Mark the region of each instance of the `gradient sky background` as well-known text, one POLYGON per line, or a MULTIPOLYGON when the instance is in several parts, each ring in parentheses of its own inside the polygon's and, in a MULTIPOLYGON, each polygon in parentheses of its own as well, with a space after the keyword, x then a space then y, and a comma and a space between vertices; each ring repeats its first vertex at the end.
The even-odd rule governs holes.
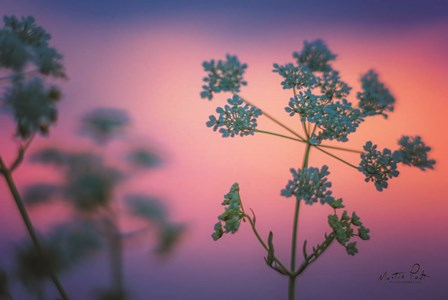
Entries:
MULTIPOLYGON (((304 150, 301 144, 262 135, 244 138, 224 139, 205 126, 208 117, 227 97, 221 96, 211 102, 198 98, 203 78, 202 61, 234 54, 249 65, 246 78, 250 84, 242 90, 242 95, 291 126, 295 123, 283 110, 291 96, 281 88, 279 75, 272 73, 272 63, 293 62, 291 52, 301 50, 304 40, 323 38, 338 58, 334 65, 341 73, 343 79, 353 87, 352 98, 359 89, 358 79, 362 73, 373 67, 397 98, 396 110, 387 121, 378 117, 367 121, 350 139, 349 147, 360 148, 369 138, 383 147, 395 148, 396 141, 402 134, 419 135, 433 148, 431 155, 437 162, 436 170, 425 172, 405 167, 386 191, 378 194, 373 185, 364 183, 362 175, 329 157, 312 151, 311 166, 329 165, 334 194, 344 198, 349 211, 356 211, 371 230, 371 241, 359 243, 360 253, 354 257, 347 256, 344 249, 336 244, 298 280, 298 299, 447 299, 448 199, 445 193, 448 171, 443 154, 448 152, 446 135, 448 46, 448 2, 439 0, 398 1, 281 1, 102 1, 0 0, 1 15, 34 16, 39 24, 52 34, 52 44, 63 54, 69 80, 60 84, 65 96, 60 108, 60 121, 48 138, 38 138, 30 151, 54 144, 81 149, 88 144, 76 134, 79 117, 94 107, 108 106, 126 109, 133 118, 131 143, 150 145, 159 151, 166 161, 164 167, 137 181, 132 188, 165 198, 173 219, 189 223, 188 235, 169 261, 161 262, 149 254, 151 242, 129 246, 126 258, 126 282, 137 299, 286 299, 288 281, 266 267, 263 259, 265 255, 246 223, 237 234, 213 243, 210 237, 216 217, 222 212, 221 201, 233 182, 239 181, 245 207, 251 207, 256 213, 260 232, 266 238, 270 229, 274 232, 276 249, 284 261, 288 262, 294 202, 279 195, 290 176, 289 169, 299 165, 304 150), (377 280, 382 272, 407 272, 414 263, 419 263, 431 279, 419 284, 388 284, 377 280)), ((90 299, 93 288, 108 282, 105 257, 99 256, 61 278, 74 299, 90 299)), ((14 242, 26 234, 4 183, 0 181, 0 263, 9 265, 14 242)), ((302 208, 299 229, 300 241, 318 242, 326 230, 327 208, 316 206, 302 208)), ((12 157, 15 146, 11 139, 13 126, 9 116, 0 115, 1 156, 12 157)), ((46 171, 28 163, 17 170, 16 179, 21 187, 42 177, 46 171)), ((32 217, 41 228, 62 218, 59 208, 33 210, 32 217)), ((260 121, 260 128, 281 131, 267 121, 260 121)), ((357 156, 349 154, 346 158, 357 164, 357 156)), ((20 295, 20 285, 13 288, 20 295)))

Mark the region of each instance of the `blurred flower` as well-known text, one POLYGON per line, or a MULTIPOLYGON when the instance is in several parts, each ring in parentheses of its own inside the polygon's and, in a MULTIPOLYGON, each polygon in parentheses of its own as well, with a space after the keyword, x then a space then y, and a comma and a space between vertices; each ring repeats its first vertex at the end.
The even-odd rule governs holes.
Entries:
POLYGON ((215 110, 219 114, 218 119, 213 115, 209 117, 209 121, 206 123, 207 127, 213 127, 214 132, 220 127, 219 131, 223 137, 233 137, 237 135, 243 136, 248 135, 253 135, 257 126, 257 118, 263 113, 259 109, 247 104, 243 105, 243 100, 238 96, 234 94, 233 98, 227 100, 228 104, 223 108, 219 107, 215 110))
POLYGON ((222 237, 223 233, 236 233, 239 228, 241 221, 243 217, 243 212, 241 206, 241 201, 239 193, 239 187, 238 183, 234 183, 231 188, 229 192, 224 196, 224 200, 222 204, 225 208, 225 212, 218 216, 218 223, 214 227, 214 232, 212 235, 212 237, 215 241, 222 237), (221 225, 224 223, 224 226, 221 225))
POLYGON ((95 141, 99 143, 104 143, 108 141, 116 136, 123 131, 125 127, 129 126, 130 120, 128 114, 123 110, 112 108, 98 108, 86 114, 82 119, 81 132, 84 133, 95 141))
POLYGON ((21 41, 15 33, 4 30, 0 30, 0 67, 13 69, 11 70, 15 71, 19 71, 23 69, 27 62, 29 58, 29 54, 21 41))
POLYGON ((57 122, 57 114, 56 103, 60 98, 60 91, 55 87, 46 88, 40 78, 35 78, 29 81, 17 80, 13 82, 12 86, 7 88, 4 99, 3 109, 13 115, 17 124, 16 134, 24 139, 30 137, 33 133, 38 132, 44 135, 48 133, 49 127, 57 122))
POLYGON ((319 201, 323 204, 333 202, 334 200, 332 193, 329 189, 331 187, 331 183, 327 180, 326 176, 330 174, 326 165, 325 165, 320 169, 311 167, 297 170, 291 169, 293 179, 288 181, 287 186, 281 190, 281 195, 287 197, 296 196, 297 201, 304 200, 306 204, 310 205, 319 201))
POLYGON ((294 52, 292 57, 296 58, 299 65, 302 64, 308 67, 311 71, 316 72, 327 72, 333 69, 329 63, 330 61, 335 59, 337 56, 330 52, 330 51, 323 40, 318 39, 310 42, 304 40, 304 46, 301 52, 294 52))
POLYGON ((364 149, 367 152, 361 154, 361 161, 358 170, 362 172, 366 176, 365 181, 367 182, 371 181, 374 182, 375 186, 378 191, 382 191, 383 189, 388 187, 388 179, 399 176, 399 172, 397 169, 397 161, 390 150, 386 148, 382 152, 377 150, 377 145, 373 145, 371 141, 369 141, 365 144, 364 149))
POLYGON ((156 253, 160 255, 164 255, 169 254, 178 243, 185 232, 186 228, 185 225, 181 224, 168 223, 164 223, 162 227, 159 230, 158 240, 158 244, 156 248, 156 253))
POLYGON ((108 206, 112 199, 113 192, 117 183, 124 177, 119 171, 111 167, 108 167, 103 164, 101 158, 92 154, 78 154, 72 156, 68 168, 65 173, 66 180, 65 189, 65 195, 78 210, 88 212, 94 211, 98 208, 108 206))
POLYGON ((420 136, 411 137, 409 136, 402 136, 398 142, 400 147, 398 151, 394 151, 393 156, 397 161, 410 166, 414 166, 424 171, 428 168, 432 170, 436 160, 428 159, 428 152, 432 149, 425 144, 422 140, 420 136))
POLYGON ((226 61, 219 60, 216 64, 215 60, 207 61, 203 62, 203 69, 209 74, 202 80, 207 84, 202 86, 202 91, 200 94, 201 98, 206 98, 210 100, 212 99, 214 93, 225 92, 229 92, 236 93, 240 92, 240 87, 247 85, 247 82, 243 80, 243 75, 247 66, 246 64, 241 64, 236 56, 226 55, 226 61))
POLYGON ((127 159, 132 166, 136 168, 149 169, 151 169, 160 165, 161 164, 161 160, 158 155, 154 152, 150 150, 146 149, 142 147, 138 147, 131 150, 130 150, 127 156, 127 159))
POLYGON ((54 196, 61 193, 61 189, 60 186, 53 184, 39 183, 41 184, 33 184, 26 187, 23 197, 25 204, 32 206, 44 203, 48 203, 52 200, 54 196))
POLYGON ((383 83, 379 81, 377 72, 370 70, 361 77, 362 92, 357 92, 357 97, 359 100, 359 106, 362 112, 366 116, 381 115, 385 118, 387 118, 387 112, 393 112, 395 99, 388 89, 383 83))
POLYGON ((167 213, 166 209, 162 204, 161 200, 146 195, 138 194, 134 194, 126 196, 126 204, 128 209, 131 214, 137 217, 142 218, 148 221, 159 223, 165 223, 167 219, 167 213))
POLYGON ((46 46, 51 37, 43 28, 35 24, 35 20, 32 16, 27 17, 23 17, 19 20, 16 16, 4 16, 4 29, 8 31, 14 32, 21 40, 24 43, 31 46, 46 46))

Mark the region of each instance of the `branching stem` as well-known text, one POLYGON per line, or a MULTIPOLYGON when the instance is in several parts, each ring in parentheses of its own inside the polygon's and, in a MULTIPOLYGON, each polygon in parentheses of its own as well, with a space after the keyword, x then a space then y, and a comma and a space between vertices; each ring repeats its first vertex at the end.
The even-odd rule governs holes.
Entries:
MULTIPOLYGON (((22 199, 20 195, 13 179, 11 175, 10 169, 6 167, 1 157, 0 158, 0 172, 4 177, 17 206, 23 221, 25 225, 33 243, 38 253, 44 261, 47 260, 44 249, 41 244, 38 238, 35 230, 31 220, 28 214, 22 199)), ((55 272, 47 265, 49 276, 54 284, 63 300, 70 300, 63 286, 55 272)))

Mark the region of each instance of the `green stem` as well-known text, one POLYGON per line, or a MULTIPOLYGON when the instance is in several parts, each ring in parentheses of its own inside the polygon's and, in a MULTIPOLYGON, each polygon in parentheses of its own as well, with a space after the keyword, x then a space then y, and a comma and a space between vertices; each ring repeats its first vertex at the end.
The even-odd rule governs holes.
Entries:
POLYGON ((305 122, 301 122, 302 124, 303 129, 305 134, 307 138, 308 141, 310 137, 310 136, 306 126, 306 123, 305 122))
MULTIPOLYGON (((296 255, 298 231, 298 223, 300 207, 300 201, 296 201, 295 212, 294 216, 293 229, 292 238, 291 255, 290 272, 295 274, 296 264, 296 255)), ((288 290, 289 300, 295 300, 295 290, 296 280, 297 276, 289 276, 288 290)), ((311 147, 311 143, 307 143, 306 147, 305 152, 302 168, 307 168, 308 164, 311 147)))
POLYGON ((347 165, 356 169, 358 169, 358 167, 344 160, 345 159, 340 158, 333 154, 327 151, 320 148, 320 146, 314 146, 315 148, 324 153, 342 162, 347 165))
POLYGON ((324 242, 316 247, 315 251, 309 256, 305 258, 305 260, 301 266, 293 275, 293 276, 297 276, 304 272, 307 267, 312 263, 317 260, 317 258, 321 256, 325 251, 331 245, 335 238, 335 234, 333 231, 331 234, 327 236, 324 242))
POLYGON ((118 218, 115 212, 112 208, 108 207, 106 211, 107 211, 107 220, 108 228, 106 228, 109 241, 109 248, 111 273, 112 277, 111 285, 111 289, 119 295, 119 297, 124 297, 125 293, 124 285, 123 266, 123 243, 121 235, 121 231, 119 229, 118 218))
POLYGON ((248 104, 261 110, 264 116, 266 117, 278 125, 291 133, 303 141, 306 141, 306 139, 302 137, 302 136, 279 121, 267 113, 260 109, 260 108, 249 101, 238 95, 237 96, 247 104, 248 104))
MULTIPOLYGON (((245 213, 242 215, 248 220, 257 239, 265 250, 268 251, 270 250, 259 234, 251 217, 245 213)), ((291 276, 291 274, 281 261, 275 256, 274 255, 274 260, 278 265, 285 275, 291 276)))
POLYGON ((295 138, 280 134, 268 131, 260 130, 256 129, 255 132, 263 133, 266 134, 280 137, 296 141, 303 143, 305 143, 307 142, 300 139, 295 138))
POLYGON ((344 151, 356 153, 359 153, 360 154, 365 152, 363 151, 352 149, 345 148, 336 146, 326 145, 319 145, 319 147, 334 149, 344 151))
MULTIPOLYGON (((13 197, 15 201, 21 216, 24 222, 28 232, 35 247, 38 253, 42 258, 44 260, 46 260, 46 256, 42 246, 38 238, 33 225, 24 205, 23 201, 14 182, 9 169, 5 165, 1 157, 0 158, 0 173, 2 173, 5 179, 13 197)), ((62 284, 54 271, 48 266, 48 272, 50 277, 57 289, 61 296, 63 300, 68 300, 69 298, 62 284)))

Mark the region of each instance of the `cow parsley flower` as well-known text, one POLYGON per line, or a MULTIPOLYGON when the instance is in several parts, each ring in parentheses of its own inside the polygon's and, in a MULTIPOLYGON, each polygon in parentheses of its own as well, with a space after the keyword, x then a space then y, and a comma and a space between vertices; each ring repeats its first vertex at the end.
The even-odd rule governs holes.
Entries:
POLYGON ((247 82, 243 80, 243 75, 248 65, 240 63, 237 57, 238 56, 226 55, 226 61, 220 60, 217 62, 214 60, 203 62, 203 68, 209 74, 203 80, 206 84, 202 86, 202 91, 200 94, 201 98, 206 98, 211 101, 214 93, 225 92, 231 92, 236 93, 240 92, 240 87, 247 85, 247 82))
POLYGON ((308 67, 311 71, 316 72, 327 72, 333 69, 330 64, 329 66, 329 61, 334 60, 337 56, 330 52, 330 51, 323 40, 318 39, 310 42, 304 40, 304 47, 300 53, 296 52, 293 53, 293 57, 297 59, 297 64, 302 64, 308 67))
POLYGON ((365 116, 382 115, 385 119, 388 116, 386 112, 393 112, 395 99, 388 89, 383 83, 379 81, 377 72, 370 70, 361 77, 362 92, 357 92, 357 97, 359 100, 359 106, 362 112, 365 116))
POLYGON ((234 183, 231 188, 229 192, 224 196, 224 200, 222 204, 225 208, 225 212, 218 216, 218 223, 216 223, 214 227, 214 231, 212 237, 215 241, 222 237, 223 233, 236 233, 239 228, 243 214, 239 192, 239 187, 238 183, 234 183))
POLYGON ((230 104, 223 107, 225 108, 219 107, 215 110, 219 115, 218 117, 212 116, 209 117, 209 121, 206 123, 207 127, 213 127, 214 132, 220 127, 219 131, 223 137, 233 137, 237 135, 243 136, 248 135, 253 135, 257 126, 257 118, 262 114, 261 110, 248 104, 243 104, 244 102, 239 96, 235 95, 226 101, 230 104))
POLYGON ((335 102, 331 102, 327 97, 314 95, 311 90, 300 91, 296 96, 291 98, 289 103, 285 110, 292 116, 299 114, 302 122, 307 121, 316 124, 319 131, 311 137, 312 144, 319 144, 322 140, 327 139, 331 140, 335 139, 342 142, 348 141, 348 135, 354 132, 363 120, 360 110, 352 107, 352 104, 345 99, 335 102))
POLYGON ((329 189, 331 187, 331 183, 327 180, 326 176, 329 175, 328 166, 324 165, 321 169, 311 167, 297 170, 290 169, 294 179, 289 180, 285 188, 281 190, 281 195, 287 197, 296 196, 297 201, 304 200, 306 204, 310 205, 316 202, 321 202, 321 204, 334 202, 334 199, 332 193, 329 189))
POLYGON ((328 72, 324 72, 322 77, 319 77, 319 84, 321 91, 322 95, 329 100, 335 99, 341 99, 347 97, 352 89, 347 84, 340 79, 339 72, 333 70, 328 72))
POLYGON ((351 239, 356 236, 355 231, 356 229, 358 233, 357 236, 363 240, 370 240, 369 229, 364 226, 361 221, 359 217, 353 211, 351 218, 347 211, 343 211, 342 215, 339 217, 336 213, 336 208, 335 213, 328 216, 328 223, 333 230, 337 241, 344 247, 349 255, 355 255, 358 251, 356 246, 356 242, 351 242, 351 239))
POLYGON ((348 142, 348 134, 355 132, 358 126, 363 120, 360 110, 352 107, 352 104, 345 99, 334 103, 330 103, 321 109, 320 113, 316 114, 314 118, 308 119, 311 123, 316 123, 320 131, 312 137, 312 142, 315 144, 319 144, 321 140, 326 140, 324 139, 332 140, 334 139, 341 142, 348 142))
POLYGON ((25 140, 34 133, 38 132, 44 135, 48 133, 49 127, 57 122, 57 114, 56 103, 60 98, 60 91, 55 87, 45 87, 42 80, 37 77, 28 81, 18 80, 14 81, 11 87, 7 88, 4 99, 3 109, 13 115, 16 121, 17 127, 16 134, 25 140))
POLYGON ((317 83, 316 78, 311 71, 307 66, 303 65, 294 66, 294 65, 290 63, 283 65, 273 64, 274 68, 273 72, 277 73, 285 79, 281 83, 284 89, 289 89, 294 88, 300 89, 306 87, 311 88, 317 83))
POLYGON ((321 117, 323 108, 328 102, 326 98, 323 98, 314 94, 311 89, 305 89, 307 90, 297 92, 297 95, 291 98, 287 107, 285 107, 285 110, 291 117, 298 113, 301 118, 301 122, 308 121, 312 123, 316 123, 321 117))
POLYGON ((375 186, 378 191, 382 191, 383 189, 388 187, 388 179, 399 176, 399 172, 397 169, 397 163, 396 156, 394 156, 390 150, 386 148, 382 152, 377 149, 377 145, 373 145, 371 141, 368 141, 364 146, 364 150, 367 152, 361 154, 361 161, 358 170, 362 172, 366 176, 365 181, 367 182, 371 181, 374 182, 375 186))
POLYGON ((428 168, 432 170, 436 160, 428 159, 428 152, 432 149, 425 144, 422 140, 420 136, 411 137, 409 136, 402 136, 398 142, 400 146, 400 149, 394 152, 393 156, 394 156, 396 160, 406 165, 418 167, 420 169, 424 171, 428 168))

